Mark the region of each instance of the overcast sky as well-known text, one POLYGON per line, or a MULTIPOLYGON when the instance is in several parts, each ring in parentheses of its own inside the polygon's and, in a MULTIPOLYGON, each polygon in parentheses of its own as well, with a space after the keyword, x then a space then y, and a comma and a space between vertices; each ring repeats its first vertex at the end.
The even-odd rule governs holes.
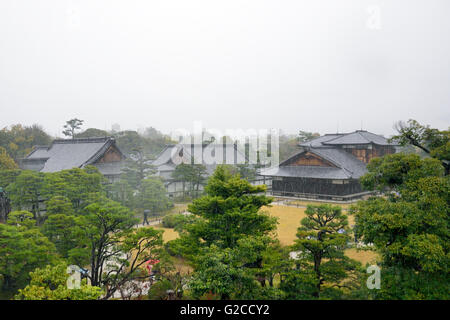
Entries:
POLYGON ((77 117, 85 120, 85 128, 92 127, 110 130, 113 123, 119 123, 122 129, 134 129, 151 126, 166 132, 179 128, 192 129, 194 121, 201 121, 204 127, 222 129, 277 128, 289 133, 304 130, 323 133, 346 132, 361 128, 390 136, 394 121, 412 119, 443 129, 450 126, 450 1, 424 0, 352 0, 157 0, 84 0, 1 0, 0 8, 0 127, 18 123, 27 124, 40 123, 51 135, 60 134, 65 120, 77 117))

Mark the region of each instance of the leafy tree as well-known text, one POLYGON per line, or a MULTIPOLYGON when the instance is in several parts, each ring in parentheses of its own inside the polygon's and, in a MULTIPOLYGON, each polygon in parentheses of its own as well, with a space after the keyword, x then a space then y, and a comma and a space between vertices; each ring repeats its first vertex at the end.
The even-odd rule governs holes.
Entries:
POLYGON ((114 138, 116 139, 117 144, 121 151, 128 155, 132 154, 133 150, 140 149, 138 148, 143 148, 145 143, 145 139, 135 131, 123 131, 118 133, 114 134, 114 138))
POLYGON ((260 207, 270 204, 272 199, 260 193, 265 191, 265 186, 253 186, 246 180, 240 179, 239 175, 232 175, 231 170, 228 166, 220 165, 209 179, 205 189, 206 195, 193 201, 188 207, 188 211, 200 218, 197 222, 186 226, 186 233, 182 235, 179 241, 187 240, 191 249, 194 242, 199 246, 209 246, 213 244, 222 248, 232 248, 236 246, 238 240, 249 235, 256 236, 266 235, 275 230, 277 220, 260 211, 260 207), (191 241, 185 238, 191 238, 191 241))
POLYGON ((55 265, 48 265, 43 268, 39 268, 30 273, 31 281, 24 289, 19 289, 19 293, 15 296, 15 300, 96 300, 100 298, 103 293, 102 289, 98 287, 87 285, 85 280, 83 280, 79 288, 68 289, 67 283, 69 276, 67 272, 67 265, 64 261, 55 265))
POLYGON ((91 284, 105 289, 104 299, 111 297, 119 288, 132 279, 139 275, 139 271, 144 263, 150 259, 156 259, 160 257, 162 245, 162 232, 151 228, 146 228, 134 229, 133 227, 137 222, 130 210, 121 206, 117 203, 113 201, 105 199, 103 202, 91 204, 85 208, 84 222, 79 225, 84 230, 85 238, 89 240, 89 245, 91 272, 90 276, 91 284))
POLYGON ((142 209, 148 209, 154 215, 162 212, 168 209, 172 206, 172 203, 167 196, 167 192, 161 180, 157 178, 149 178, 142 181, 140 190, 136 197, 136 207, 142 209))
POLYGON ((189 183, 190 178, 192 173, 191 166, 187 164, 182 163, 178 165, 177 165, 175 169, 172 173, 172 179, 182 182, 183 198, 187 197, 186 196, 186 183, 189 183))
POLYGON ((243 298, 244 293, 255 291, 258 287, 254 277, 243 269, 239 267, 230 248, 221 249, 213 245, 211 247, 203 249, 204 250, 197 260, 196 270, 188 284, 194 298, 199 298, 208 293, 218 295, 222 300, 227 299, 236 299, 243 298))
POLYGON ((5 189, 11 184, 16 181, 17 176, 19 176, 22 171, 23 170, 15 169, 13 170, 0 170, 0 188, 1 186, 4 190, 5 189))
MULTIPOLYGON (((12 223, 17 225, 4 224, 0 224, 0 273, 1 291, 6 297, 19 288, 24 287, 29 280, 29 272, 40 266, 50 264, 57 260, 56 250, 54 246, 36 227, 32 227, 27 223, 18 224, 12 223)), ((33 221, 32 225, 36 224, 33 221)))
POLYGON ((17 226, 22 226, 28 229, 32 228, 35 224, 35 221, 32 213, 22 210, 24 211, 14 211, 10 213, 8 217, 7 222, 8 225, 17 226))
POLYGON ((129 208, 135 208, 135 190, 131 187, 129 183, 123 179, 121 179, 111 184, 109 184, 105 187, 107 191, 108 198, 120 203, 122 205, 129 208))
POLYGON ((361 178, 360 181, 363 187, 368 190, 372 190, 376 189, 380 191, 400 191, 409 181, 413 181, 423 177, 432 176, 442 176, 444 171, 439 161, 431 158, 421 159, 417 154, 411 154, 398 153, 379 158, 373 158, 367 167, 368 173, 361 178))
POLYGON ((315 138, 320 136, 320 134, 318 133, 313 133, 305 131, 300 130, 298 136, 298 142, 303 143, 303 142, 307 142, 314 139, 315 138))
POLYGON ((152 159, 151 157, 145 154, 142 145, 132 149, 129 157, 126 161, 126 167, 122 171, 122 179, 126 181, 134 190, 138 190, 141 186, 143 180, 148 178, 156 172, 154 167, 151 163, 152 159))
POLYGON ((8 154, 5 148, 4 148, 0 146, 0 170, 10 170, 17 169, 18 167, 16 163, 14 161, 8 154))
MULTIPOLYGON (((260 211, 261 207, 270 203, 273 200, 260 193, 265 190, 265 186, 252 186, 247 180, 241 179, 238 174, 233 174, 231 166, 218 166, 205 188, 206 195, 193 201, 188 207, 193 219, 180 228, 180 238, 169 243, 169 251, 180 254, 189 259, 193 265, 195 270, 192 280, 189 284, 194 297, 198 298, 210 293, 225 299, 234 298, 253 298, 261 296, 261 286, 265 281, 265 276, 270 273, 265 264, 271 241, 269 237, 276 227, 276 219, 260 211)), ((271 272, 276 273, 274 265, 271 272)))
POLYGON ((75 132, 80 129, 81 129, 81 127, 84 122, 84 120, 80 120, 80 119, 75 118, 65 122, 67 123, 64 125, 64 129, 62 133, 66 136, 70 137, 73 139, 74 139, 76 134, 75 132))
POLYGON ((281 246, 279 240, 273 238, 268 236, 262 236, 256 237, 250 236, 238 240, 238 246, 234 249, 236 257, 238 257, 242 264, 242 268, 244 268, 257 279, 262 288, 268 285, 272 288, 274 287, 274 280, 275 276, 280 275, 289 269, 291 265, 289 261, 289 255, 288 248, 281 246))
MULTIPOLYGON (((309 264, 303 268, 309 269, 312 268, 314 275, 315 289, 312 293, 314 298, 329 297, 339 297, 343 294, 339 291, 343 288, 353 289, 357 279, 357 262, 345 256, 344 251, 349 240, 350 240, 347 215, 342 214, 341 207, 324 204, 322 205, 308 205, 305 211, 306 217, 302 219, 301 225, 298 229, 294 249, 301 251, 301 259, 304 259, 309 264)), ((311 280, 307 279, 307 283, 311 284, 311 280)))
POLYGON ((177 231, 179 232, 183 232, 185 230, 185 226, 192 223, 196 222, 198 218, 196 216, 189 214, 190 215, 182 214, 168 214, 163 217, 162 222, 163 227, 168 228, 173 228, 177 231))
POLYGON ((249 181, 253 181, 255 179, 256 175, 256 169, 248 164, 239 164, 237 165, 236 165, 238 173, 239 173, 240 177, 249 181))
POLYGON ((448 130, 442 131, 422 125, 415 120, 411 119, 406 123, 402 122, 397 122, 396 127, 398 134, 392 137, 390 141, 397 141, 399 144, 404 146, 410 144, 420 149, 427 154, 441 161, 441 162, 445 169, 447 175, 449 174, 450 166, 450 131, 448 130))
POLYGON ((44 174, 39 172, 24 170, 17 176, 14 182, 9 185, 6 189, 8 193, 12 203, 13 208, 22 209, 26 209, 30 210, 33 214, 35 220, 39 223, 40 217, 40 212, 41 194, 43 186, 44 180, 44 174))
POLYGON ((24 126, 17 124, 13 125, 9 128, 6 127, 0 130, 0 146, 6 149, 6 152, 15 160, 22 158, 26 155, 31 151, 33 146, 40 145, 48 145, 51 141, 51 137, 43 130, 41 126, 35 124, 31 126, 24 126))
POLYGON ((287 159, 294 154, 299 152, 298 140, 298 136, 292 134, 288 135, 284 134, 280 134, 279 139, 279 161, 283 161, 287 159))
POLYGON ((51 198, 47 201, 46 202, 46 212, 47 216, 52 216, 50 215, 57 214, 70 215, 74 214, 74 210, 71 202, 69 198, 62 196, 56 195, 51 198))
POLYGON ((352 208, 359 233, 365 243, 373 243, 375 250, 381 254, 382 280, 381 289, 370 293, 372 297, 384 299, 449 299, 450 283, 448 278, 449 258, 448 226, 449 222, 449 197, 450 181, 448 176, 443 176, 443 170, 430 170, 430 161, 435 159, 415 159, 415 165, 411 167, 409 158, 401 157, 397 158, 398 163, 393 166, 402 168, 402 179, 391 182, 389 177, 393 171, 384 169, 392 160, 392 156, 386 156, 369 167, 369 173, 363 178, 369 181, 376 171, 378 177, 370 186, 374 188, 380 188, 386 181, 393 184, 398 191, 395 195, 385 198, 372 198, 366 201, 362 201, 352 208))
POLYGON ((45 173, 44 183, 42 190, 43 199, 51 199, 55 196, 61 196, 70 200, 75 211, 80 210, 91 201, 92 201, 93 195, 101 196, 105 194, 104 187, 105 178, 98 170, 98 169, 92 166, 87 166, 83 169, 77 168, 50 173, 45 173))
POLYGON ((198 193, 200 186, 203 185, 206 180, 206 167, 201 164, 190 164, 180 163, 175 169, 172 173, 172 178, 177 181, 181 181, 183 186, 183 197, 185 197, 186 191, 186 185, 188 185, 191 192, 195 190, 198 193))
POLYGON ((155 129, 150 127, 145 129, 142 135, 135 131, 124 131, 113 134, 121 151, 128 155, 131 154, 134 149, 138 148, 142 148, 145 155, 154 156, 163 150, 167 143, 175 143, 167 136, 155 129))
POLYGON ((77 265, 86 265, 89 261, 89 244, 88 239, 85 238, 82 227, 84 221, 83 217, 78 217, 74 215, 59 213, 56 213, 49 215, 42 227, 42 232, 50 241, 54 243, 58 253, 70 263, 77 265))
POLYGON ((110 135, 107 131, 95 128, 89 128, 84 131, 75 135, 77 139, 78 138, 87 138, 102 137, 106 137, 110 135))

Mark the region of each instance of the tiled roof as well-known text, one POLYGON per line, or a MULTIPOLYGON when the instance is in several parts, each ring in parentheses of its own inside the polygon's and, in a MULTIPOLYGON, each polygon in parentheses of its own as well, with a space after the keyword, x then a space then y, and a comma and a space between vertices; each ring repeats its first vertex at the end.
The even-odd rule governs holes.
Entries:
MULTIPOLYGON (((167 145, 152 163, 155 166, 160 167, 164 165, 168 165, 173 164, 172 160, 172 156, 177 155, 182 155, 183 163, 190 163, 192 157, 194 157, 197 163, 207 164, 207 167, 211 166, 215 167, 218 164, 213 163, 216 159, 219 164, 223 163, 223 155, 225 152, 226 163, 230 164, 234 164, 234 157, 236 156, 237 163, 245 163, 245 155, 241 152, 232 144, 211 144, 207 145, 195 144, 178 144, 176 145, 167 145)), ((165 171, 168 167, 164 166, 165 171)))
POLYGON ((367 172, 365 164, 349 153, 343 150, 331 147, 325 148, 308 148, 293 156, 289 159, 280 164, 280 166, 276 168, 271 168, 261 171, 261 175, 266 176, 300 177, 326 179, 357 179, 367 172), (337 166, 335 167, 309 166, 304 165, 296 166, 284 165, 290 161, 288 160, 307 152, 313 153, 337 166))
POLYGON ((371 143, 379 145, 396 145, 396 144, 388 142, 386 138, 380 135, 374 134, 370 132, 362 130, 358 130, 350 133, 336 134, 328 134, 304 143, 301 143, 300 146, 306 146, 317 147, 335 145, 369 144, 371 143))
POLYGON ((290 177, 310 178, 325 179, 349 179, 348 173, 344 170, 340 168, 329 167, 311 166, 286 166, 284 167, 277 167, 264 170, 261 171, 260 175, 265 176, 290 177))
POLYGON ((344 134, 326 134, 323 136, 321 136, 309 141, 301 143, 298 145, 303 146, 318 147, 322 146, 322 143, 336 138, 341 136, 344 134))
MULTIPOLYGON (((26 166, 28 162, 39 159, 43 159, 47 158, 44 165, 40 171, 45 172, 52 172, 79 167, 83 167, 90 164, 94 164, 104 153, 111 145, 115 143, 113 138, 108 137, 101 138, 91 138, 59 140, 54 140, 50 146, 46 147, 42 146, 37 147, 21 162, 26 166)), ((119 167, 119 164, 98 164, 102 169, 98 169, 103 173, 102 168, 106 172, 105 174, 116 174, 119 167)))
POLYGON ((351 154, 341 149, 333 148, 312 148, 307 151, 314 153, 323 158, 333 163, 338 167, 343 169, 353 178, 358 178, 363 175, 367 172, 365 163, 361 161, 351 154))

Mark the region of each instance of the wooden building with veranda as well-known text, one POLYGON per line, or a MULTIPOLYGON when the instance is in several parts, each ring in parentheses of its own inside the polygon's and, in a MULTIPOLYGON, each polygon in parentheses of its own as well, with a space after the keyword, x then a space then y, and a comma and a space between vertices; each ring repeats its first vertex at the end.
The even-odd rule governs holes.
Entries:
POLYGON ((263 170, 260 174, 272 179, 272 195, 301 198, 336 200, 342 201, 355 199, 366 195, 359 182, 359 178, 367 172, 366 166, 371 159, 396 152, 396 145, 390 142, 382 136, 362 130, 358 130, 354 132, 338 134, 327 134, 299 145, 299 152, 281 163, 276 167, 263 170))

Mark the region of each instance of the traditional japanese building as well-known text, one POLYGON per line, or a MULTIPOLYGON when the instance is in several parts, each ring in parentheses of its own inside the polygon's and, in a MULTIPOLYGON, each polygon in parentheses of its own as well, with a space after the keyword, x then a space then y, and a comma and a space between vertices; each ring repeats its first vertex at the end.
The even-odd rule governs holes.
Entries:
POLYGON ((53 172, 75 168, 82 168, 88 165, 92 165, 98 168, 101 173, 111 181, 118 179, 124 164, 125 157, 117 146, 114 139, 110 137, 104 137, 102 138, 62 139, 53 141, 51 145, 47 146, 35 146, 31 152, 25 158, 20 160, 19 164, 22 169, 26 169, 44 172, 53 172))
POLYGON ((389 143, 386 138, 363 130, 359 130, 351 133, 333 134, 327 134, 305 143, 301 143, 299 152, 283 162, 277 167, 263 170, 260 175, 272 178, 272 195, 306 198, 337 200, 348 200, 366 195, 359 182, 359 178, 367 172, 366 165, 373 157, 379 157, 396 152, 395 144, 389 143))
MULTIPOLYGON (((246 156, 239 150, 235 144, 228 144, 213 143, 209 144, 170 144, 165 147, 152 163, 156 167, 157 171, 156 175, 160 176, 164 181, 167 190, 170 196, 180 195, 186 186, 182 181, 178 181, 171 176, 178 164, 183 163, 189 164, 193 162, 197 164, 203 164, 206 168, 206 173, 205 177, 210 176, 214 171, 218 164, 228 164, 232 165, 246 163, 246 156)), ((200 186, 200 190, 204 189, 200 186)))

